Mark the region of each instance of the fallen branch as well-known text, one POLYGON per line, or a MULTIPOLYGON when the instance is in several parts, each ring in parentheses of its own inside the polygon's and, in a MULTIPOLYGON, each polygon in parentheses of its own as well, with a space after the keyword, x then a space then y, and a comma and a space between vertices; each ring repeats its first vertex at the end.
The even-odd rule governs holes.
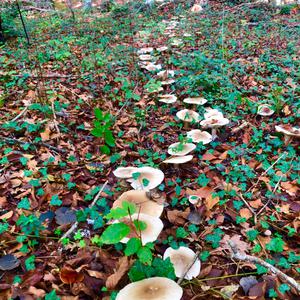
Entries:
POLYGON ((28 108, 28 106, 26 106, 16 117, 11 120, 11 122, 13 122, 17 120, 21 117, 27 112, 28 108))
MULTIPOLYGON (((60 243, 63 239, 64 239, 69 237, 76 229, 78 226, 79 222, 77 220, 71 227, 59 240, 60 243)), ((95 197, 93 201, 89 206, 89 208, 92 208, 94 206, 101 195, 105 188, 108 183, 108 181, 106 181, 102 186, 100 190, 96 196, 95 197)))
POLYGON ((56 11, 52 9, 46 9, 40 8, 33 6, 24 6, 23 5, 22 10, 35 10, 43 12, 51 12, 56 13, 56 11))
POLYGON ((239 252, 235 243, 234 242, 229 240, 228 243, 232 252, 231 256, 234 260, 235 259, 252 263, 261 265, 262 266, 266 268, 271 272, 274 274, 278 275, 281 279, 289 283, 292 287, 296 289, 299 294, 300 292, 300 285, 297 281, 292 278, 288 276, 278 269, 272 265, 257 257, 245 254, 239 252))

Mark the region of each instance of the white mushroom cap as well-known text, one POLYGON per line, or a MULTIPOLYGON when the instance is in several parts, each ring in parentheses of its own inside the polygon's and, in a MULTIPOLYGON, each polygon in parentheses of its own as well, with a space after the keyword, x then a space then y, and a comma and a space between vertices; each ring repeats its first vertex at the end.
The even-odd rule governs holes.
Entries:
POLYGON ((140 67, 149 71, 157 71, 162 69, 162 65, 160 64, 156 65, 152 63, 145 65, 143 65, 140 67))
POLYGON ((200 260, 197 257, 196 261, 195 258, 196 255, 194 251, 186 247, 181 247, 177 248, 176 250, 170 247, 166 250, 164 254, 163 259, 165 259, 169 257, 174 267, 175 273, 176 276, 180 278, 181 277, 187 272, 184 278, 190 280, 193 278, 198 276, 200 272, 201 266, 200 260), (192 266, 192 264, 194 260, 195 260, 194 264, 192 266))
POLYGON ((157 96, 159 97, 159 100, 157 101, 167 103, 172 103, 176 102, 177 98, 175 95, 168 94, 166 95, 161 95, 157 96))
POLYGON ((151 47, 145 47, 147 48, 142 48, 137 51, 138 54, 144 54, 153 52, 154 49, 151 47))
POLYGON ((162 214, 164 206, 155 201, 150 200, 147 195, 147 192, 142 190, 129 190, 131 191, 124 192, 113 204, 113 208, 120 207, 122 207, 122 203, 125 201, 132 203, 134 203, 137 207, 137 211, 140 213, 146 214, 151 216, 158 217, 162 214))
POLYGON ((157 72, 157 77, 162 78, 174 77, 175 73, 175 71, 171 70, 164 70, 160 71, 158 74, 157 72))
POLYGON ((171 43, 172 46, 179 46, 183 44, 183 41, 180 39, 174 39, 171 43))
POLYGON ((202 6, 198 4, 194 4, 191 9, 191 12, 196 13, 201 12, 203 10, 202 6))
POLYGON ((174 281, 165 277, 154 277, 152 278, 144 279, 140 281, 134 282, 129 284, 122 289, 121 289, 116 298, 116 300, 179 300, 182 298, 183 292, 182 288, 174 281))
POLYGON ((300 137, 300 128, 293 127, 281 125, 279 126, 275 126, 276 131, 279 132, 283 133, 284 135, 296 137, 300 137))
POLYGON ((139 177, 136 179, 132 178, 130 179, 131 185, 134 189, 139 190, 150 190, 155 188, 159 185, 161 184, 164 179, 164 174, 161 170, 154 168, 146 166, 145 167, 141 167, 136 169, 135 171, 136 173, 140 173, 139 177))
POLYGON ((204 113, 204 118, 207 119, 211 117, 223 117, 223 113, 216 109, 208 108, 204 109, 206 110, 206 113, 204 113))
POLYGON ((257 114, 263 116, 269 116, 273 115, 275 111, 272 108, 271 110, 271 106, 267 104, 263 104, 258 106, 257 114))
POLYGON ((174 79, 166 79, 166 80, 161 82, 161 85, 170 85, 176 82, 175 81, 174 79))
POLYGON ((194 205, 198 203, 201 198, 199 196, 195 195, 190 195, 188 200, 189 200, 190 203, 194 205))
POLYGON ((147 92, 150 93, 155 93, 163 91, 163 87, 158 87, 153 90, 151 90, 147 89, 147 92))
POLYGON ((200 123, 200 125, 204 127, 215 128, 221 127, 227 125, 229 122, 230 121, 226 118, 219 116, 214 116, 207 119, 202 120, 200 123))
POLYGON ((183 144, 183 143, 178 142, 171 144, 168 148, 168 154, 176 156, 183 156, 189 153, 195 149, 196 147, 196 145, 192 143, 187 143, 183 144))
POLYGON ((187 98, 182 101, 185 103, 192 104, 201 105, 205 104, 207 101, 208 100, 202 97, 195 97, 193 98, 187 98))
POLYGON ((187 155, 185 156, 178 156, 172 157, 168 159, 163 161, 163 163, 176 164, 182 164, 192 160, 193 159, 193 155, 187 155))
POLYGON ((185 122, 195 122, 199 120, 199 114, 192 110, 184 109, 177 112, 176 115, 179 119, 185 122))
POLYGON ((113 171, 113 174, 118 178, 130 178, 132 177, 132 173, 137 172, 137 168, 135 167, 121 167, 117 168, 117 169, 113 171))
POLYGON ((156 217, 141 213, 136 213, 130 216, 124 218, 120 220, 114 221, 117 223, 120 221, 131 225, 132 229, 128 237, 123 238, 120 242, 123 243, 127 243, 130 238, 134 237, 138 237, 139 233, 141 237, 141 241, 143 245, 147 244, 148 242, 152 242, 156 241, 163 228, 163 223, 160 219, 159 217, 156 217), (139 232, 135 226, 130 222, 135 220, 137 220, 145 223, 147 227, 143 230, 139 232))
POLYGON ((139 59, 143 61, 150 61, 154 59, 154 57, 148 54, 143 54, 139 56, 139 59))
POLYGON ((187 137, 193 139, 191 140, 195 143, 199 143, 202 142, 203 144, 207 144, 211 142, 213 139, 211 134, 206 131, 202 131, 198 129, 194 129, 196 130, 192 130, 188 132, 187 133, 187 137))
POLYGON ((168 48, 167 46, 163 46, 156 49, 158 50, 156 51, 163 52, 165 51, 169 49, 168 48))

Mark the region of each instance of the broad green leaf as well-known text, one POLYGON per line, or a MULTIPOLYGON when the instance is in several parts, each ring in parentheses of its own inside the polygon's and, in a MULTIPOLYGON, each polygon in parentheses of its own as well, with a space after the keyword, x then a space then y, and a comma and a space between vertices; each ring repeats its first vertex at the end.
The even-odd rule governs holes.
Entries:
POLYGON ((130 233, 130 227, 127 225, 123 223, 116 223, 108 226, 102 234, 101 237, 101 242, 105 244, 114 244, 119 242, 124 238, 130 233))
POLYGON ((126 247, 124 252, 126 256, 129 256, 135 254, 140 249, 142 245, 140 239, 138 238, 132 238, 127 242, 126 247))

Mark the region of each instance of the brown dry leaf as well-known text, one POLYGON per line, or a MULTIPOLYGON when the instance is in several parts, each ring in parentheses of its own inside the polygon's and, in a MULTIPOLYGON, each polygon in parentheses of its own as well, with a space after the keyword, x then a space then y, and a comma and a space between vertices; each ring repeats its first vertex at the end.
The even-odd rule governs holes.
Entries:
POLYGON ((211 210, 219 201, 219 197, 213 197, 212 194, 206 198, 204 202, 206 206, 207 210, 211 210))
POLYGON ((105 273, 93 270, 86 270, 86 272, 90 275, 88 276, 94 277, 98 279, 103 279, 104 281, 107 277, 107 275, 105 273))
POLYGON ((251 207, 257 209, 263 206, 263 205, 260 199, 256 199, 258 200, 250 201, 248 202, 251 207))
POLYGON ((118 284, 122 277, 126 274, 130 267, 133 262, 134 261, 129 261, 128 257, 125 256, 125 257, 120 258, 116 272, 108 277, 106 281, 106 286, 108 290, 113 290, 118 284))
POLYGON ((231 241, 236 245, 238 251, 242 253, 246 253, 248 251, 249 247, 249 245, 245 242, 241 240, 241 235, 238 235, 236 234, 231 237, 230 236, 226 234, 222 239, 220 242, 221 247, 224 249, 229 249, 228 241, 230 240, 231 241))
POLYGON ((299 187, 296 185, 294 185, 288 182, 281 182, 280 185, 290 196, 293 196, 297 195, 298 191, 299 191, 299 187))
POLYGON ((212 161, 211 160, 217 159, 217 157, 209 153, 205 153, 202 157, 202 160, 212 161))
POLYGON ((76 282, 80 282, 84 279, 84 275, 83 274, 76 271, 72 268, 69 266, 64 266, 61 270, 59 275, 62 282, 66 284, 72 284, 76 282))
POLYGON ((242 218, 246 218, 246 220, 250 219, 252 216, 252 212, 247 208, 244 208, 240 209, 240 215, 242 218))
POLYGON ((46 292, 42 289, 38 289, 33 286, 30 286, 28 290, 28 294, 29 293, 39 298, 43 298, 45 296, 46 292))
POLYGON ((46 141, 50 139, 51 130, 50 130, 49 126, 47 126, 44 131, 40 133, 40 135, 42 139, 42 141, 46 141))
POLYGON ((196 190, 187 189, 187 191, 186 191, 188 195, 196 195, 200 197, 201 198, 206 198, 210 196, 213 191, 213 188, 207 186, 196 190))
POLYGON ((13 215, 13 211, 10 211, 0 216, 0 220, 4 220, 5 218, 5 220, 10 219, 13 215))
POLYGON ((179 210, 173 210, 167 211, 167 216, 170 222, 175 225, 184 225, 186 222, 188 216, 190 212, 190 209, 188 208, 183 212, 179 210))

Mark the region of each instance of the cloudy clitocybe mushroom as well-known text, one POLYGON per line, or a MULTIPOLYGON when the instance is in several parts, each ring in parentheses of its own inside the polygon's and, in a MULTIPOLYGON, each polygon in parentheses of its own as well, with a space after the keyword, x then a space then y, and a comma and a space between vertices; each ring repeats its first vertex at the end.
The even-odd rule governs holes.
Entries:
POLYGON ((142 55, 140 54, 145 54, 153 52, 154 49, 152 47, 148 47, 146 48, 142 48, 137 51, 137 54, 142 55))
POLYGON ((261 104, 263 105, 259 105, 257 110, 257 114, 263 116, 269 116, 273 115, 275 111, 272 109, 271 105, 265 104, 261 104))
POLYGON ((170 258, 171 261, 174 267, 175 273, 176 276, 180 278, 184 276, 184 278, 190 280, 198 276, 200 272, 201 266, 200 260, 197 257, 195 260, 196 254, 193 250, 192 250, 187 247, 182 246, 177 249, 174 249, 170 247, 166 249, 165 253, 164 254, 163 259, 170 258))
POLYGON ((184 128, 187 129, 188 127, 188 123, 194 122, 198 122, 199 120, 199 114, 196 112, 192 110, 186 109, 185 109, 178 111, 176 114, 177 117, 184 122, 184 128))
POLYGON ((206 110, 206 113, 204 113, 204 118, 207 119, 211 117, 223 117, 223 113, 216 109, 208 108, 204 109, 206 110))
POLYGON ((276 131, 284 134, 284 139, 285 145, 287 145, 291 142, 293 138, 300 138, 300 128, 293 127, 288 125, 279 125, 275 126, 275 128, 276 131))
POLYGON ((148 192, 141 190, 129 190, 131 191, 124 192, 113 204, 113 208, 120 207, 122 207, 122 204, 124 201, 136 204, 137 210, 140 214, 141 213, 156 217, 160 217, 163 211, 164 206, 163 205, 163 201, 161 201, 162 203, 159 203, 159 199, 156 199, 156 201, 151 200, 148 196, 148 192))
POLYGON ((178 284, 172 280, 164 277, 154 277, 145 279, 135 282, 129 284, 122 289, 121 289, 116 298, 116 300, 179 300, 182 298, 183 292, 182 288, 178 284))
POLYGON ((205 128, 211 128, 212 130, 212 136, 214 140, 217 136, 217 129, 220 127, 227 125, 229 122, 229 120, 228 119, 223 117, 223 115, 216 115, 205 119, 200 122, 200 125, 204 127, 205 128))
POLYGON ((187 133, 187 137, 191 139, 194 143, 198 143, 202 142, 204 145, 210 143, 213 139, 211 134, 210 134, 206 131, 202 131, 198 129, 195 129, 188 132, 187 133))
POLYGON ((175 156, 184 156, 193 151, 196 147, 196 145, 192 143, 182 143, 179 142, 171 144, 168 148, 168 154, 175 156))
POLYGON ((183 102, 188 104, 192 104, 194 109, 196 109, 196 106, 201 105, 203 105, 208 102, 207 101, 205 98, 201 97, 196 97, 192 98, 188 97, 190 98, 185 98, 183 101, 183 102))
POLYGON ((167 95, 161 95, 157 96, 159 97, 159 100, 157 101, 169 104, 176 102, 177 98, 175 95, 169 94, 165 94, 167 95))

